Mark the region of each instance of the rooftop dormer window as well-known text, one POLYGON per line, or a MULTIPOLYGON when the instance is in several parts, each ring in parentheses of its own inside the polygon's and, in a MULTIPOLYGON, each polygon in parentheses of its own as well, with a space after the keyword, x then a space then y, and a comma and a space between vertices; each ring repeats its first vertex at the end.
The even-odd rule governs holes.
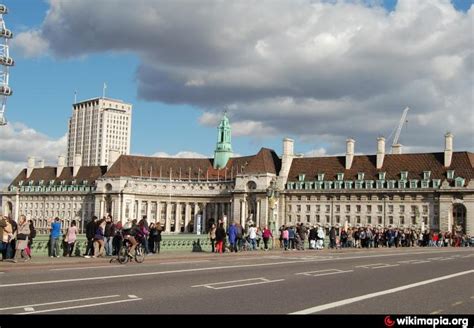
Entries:
POLYGON ((323 181, 324 179, 325 174, 323 173, 319 173, 317 176, 318 181, 323 181))
POLYGON ((424 171, 423 174, 423 179, 426 180, 430 179, 431 175, 431 171, 424 171))
POLYGON ((385 180, 386 174, 386 172, 379 172, 379 180, 385 180))
POLYGON ((408 172, 406 171, 401 171, 400 174, 400 178, 401 180, 405 180, 406 181, 408 177, 408 172))
POLYGON ((18 184, 20 186, 22 186, 24 182, 23 180, 20 180, 18 184))
POLYGON ((454 170, 448 170, 447 173, 447 178, 450 179, 454 179, 454 170))
POLYGON ((360 180, 364 180, 365 173, 363 172, 359 172, 358 174, 358 178, 356 179, 360 180))
POLYGON ((465 179, 461 177, 457 177, 455 180, 455 187, 464 187, 465 181, 465 179))
POLYGON ((303 181, 305 180, 305 174, 299 174, 298 177, 298 181, 302 182, 303 181))
POLYGON ((344 173, 337 173, 337 179, 338 181, 342 181, 344 178, 344 173))

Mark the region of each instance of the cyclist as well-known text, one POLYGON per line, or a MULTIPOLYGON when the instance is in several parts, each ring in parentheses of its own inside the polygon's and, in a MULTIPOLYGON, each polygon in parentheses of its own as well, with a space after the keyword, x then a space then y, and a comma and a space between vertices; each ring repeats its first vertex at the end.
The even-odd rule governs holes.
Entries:
POLYGON ((141 242, 141 232, 136 219, 135 219, 130 222, 129 220, 123 227, 123 236, 124 240, 128 240, 131 244, 130 251, 128 255, 131 256, 135 254, 135 249, 137 245, 141 242))

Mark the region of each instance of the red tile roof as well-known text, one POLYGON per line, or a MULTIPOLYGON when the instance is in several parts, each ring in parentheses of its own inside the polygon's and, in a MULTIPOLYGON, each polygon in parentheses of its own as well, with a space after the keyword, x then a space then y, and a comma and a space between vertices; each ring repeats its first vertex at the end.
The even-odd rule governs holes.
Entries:
POLYGON ((336 180, 338 173, 344 173, 344 180, 357 180, 357 174, 361 172, 365 173, 364 180, 378 180, 378 172, 386 172, 385 180, 399 180, 401 171, 408 171, 408 179, 423 180, 423 171, 431 171, 431 179, 445 179, 447 170, 455 170, 455 177, 462 177, 468 180, 474 179, 474 154, 467 152, 454 152, 451 165, 448 169, 444 167, 444 153, 402 154, 386 154, 384 160, 382 169, 376 170, 376 155, 370 155, 354 156, 352 166, 350 170, 345 170, 345 156, 301 158, 294 158, 289 173, 288 181, 298 181, 299 174, 305 174, 305 181, 315 181, 318 173, 325 173, 324 180, 336 180))
POLYGON ((10 185, 18 186, 20 181, 23 181, 23 185, 29 185, 30 181, 33 181, 33 185, 39 185, 39 181, 43 180, 45 185, 49 185, 51 180, 54 180, 54 185, 60 185, 62 181, 65 181, 67 185, 71 184, 73 180, 76 180, 76 184, 84 185, 82 184, 87 179, 87 185, 93 185, 95 181, 106 173, 107 166, 91 166, 87 167, 81 167, 78 172, 76 177, 73 177, 73 167, 65 167, 62 171, 60 176, 56 179, 56 167, 34 168, 29 178, 26 178, 27 169, 23 169, 13 181, 10 185))

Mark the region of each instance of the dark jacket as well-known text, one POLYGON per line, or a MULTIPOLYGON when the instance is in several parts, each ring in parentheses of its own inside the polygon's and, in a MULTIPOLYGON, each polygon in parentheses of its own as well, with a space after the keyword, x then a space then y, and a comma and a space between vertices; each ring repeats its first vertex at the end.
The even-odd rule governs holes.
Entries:
POLYGON ((226 234, 225 229, 222 227, 217 227, 216 232, 216 241, 221 241, 225 240, 226 234))
POLYGON ((86 238, 89 239, 93 239, 95 235, 96 230, 96 223, 94 221, 90 221, 86 226, 86 238))

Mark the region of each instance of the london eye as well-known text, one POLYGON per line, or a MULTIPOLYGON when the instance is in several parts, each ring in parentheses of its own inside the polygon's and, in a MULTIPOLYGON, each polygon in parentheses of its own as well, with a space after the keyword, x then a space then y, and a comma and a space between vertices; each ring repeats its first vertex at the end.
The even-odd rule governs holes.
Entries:
POLYGON ((9 56, 9 52, 8 41, 13 38, 13 33, 8 29, 6 27, 4 19, 4 15, 8 13, 8 10, 6 6, 0 3, 0 66, 0 95, 1 99, 0 116, 0 125, 6 125, 7 123, 5 116, 6 105, 8 96, 12 95, 13 92, 9 85, 9 68, 14 65, 14 60, 9 56))

